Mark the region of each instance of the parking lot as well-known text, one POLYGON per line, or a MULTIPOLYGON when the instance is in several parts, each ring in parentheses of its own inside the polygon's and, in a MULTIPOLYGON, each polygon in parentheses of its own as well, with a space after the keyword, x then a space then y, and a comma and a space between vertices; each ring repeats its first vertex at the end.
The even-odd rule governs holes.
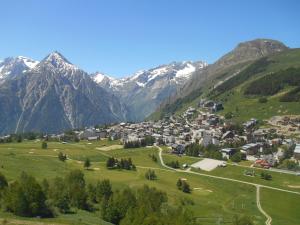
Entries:
POLYGON ((191 167, 196 168, 200 168, 201 170, 210 171, 211 171, 219 166, 223 166, 227 164, 223 161, 213 159, 209 159, 207 158, 205 159, 204 159, 191 165, 191 167))

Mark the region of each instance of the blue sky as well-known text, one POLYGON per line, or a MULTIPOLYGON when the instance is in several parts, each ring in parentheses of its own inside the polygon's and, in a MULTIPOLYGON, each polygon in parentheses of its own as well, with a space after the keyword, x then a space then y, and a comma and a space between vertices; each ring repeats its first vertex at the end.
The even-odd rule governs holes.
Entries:
POLYGON ((282 0, 253 0, 249 1, 235 0, 218 1, 184 0, 62 0, 5 0, 0 0, 1 11, 0 16, 1 25, 0 38, 0 58, 22 55, 40 60, 55 49, 60 52, 73 63, 89 72, 101 71, 116 77, 128 75, 140 69, 145 69, 173 61, 190 60, 203 60, 211 63, 233 48, 240 42, 257 38, 270 38, 279 40, 291 47, 300 47, 300 0, 282 0))

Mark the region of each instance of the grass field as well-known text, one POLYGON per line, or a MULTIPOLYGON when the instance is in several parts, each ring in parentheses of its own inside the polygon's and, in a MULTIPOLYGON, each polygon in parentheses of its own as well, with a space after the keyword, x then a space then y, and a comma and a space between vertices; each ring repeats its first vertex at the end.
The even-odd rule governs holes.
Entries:
MULTIPOLYGON (((17 179, 21 171, 25 171, 34 176, 40 181, 45 178, 49 179, 59 176, 63 176, 71 170, 76 168, 82 169, 88 182, 94 183, 99 180, 106 178, 110 179, 115 189, 120 189, 128 186, 134 188, 147 184, 155 187, 166 192, 170 202, 176 205, 182 202, 193 202, 185 206, 190 208, 198 219, 203 225, 222 224, 231 224, 232 217, 236 214, 246 214, 252 216, 257 225, 263 224, 265 219, 256 206, 256 191, 254 186, 226 181, 179 172, 171 171, 161 166, 159 162, 154 162, 148 154, 157 154, 157 148, 121 149, 113 149, 106 151, 96 149, 105 146, 117 145, 117 142, 106 141, 84 142, 63 144, 56 142, 48 142, 48 150, 41 150, 41 142, 34 142, 28 141, 20 143, 0 144, 0 172, 4 174, 10 181, 17 179), (137 167, 137 171, 113 170, 107 170, 105 166, 106 159, 111 156, 118 158, 126 158, 131 157, 133 162, 137 167), (192 194, 185 194, 177 189, 176 183, 179 178, 185 178, 193 189, 192 194), (144 178, 144 174, 150 168, 155 169, 158 179, 154 181, 149 181, 144 178), (83 170, 83 162, 88 157, 92 163, 91 170, 83 170), (57 159, 58 152, 62 152, 68 155, 69 160, 62 162, 57 159)), ((60 215, 56 218, 44 220, 38 219, 26 219, 32 222, 39 222, 55 224, 105 224, 100 218, 99 213, 91 213, 83 211, 79 211, 75 214, 70 215, 60 215)), ((270 201, 274 201, 274 195, 278 195, 277 191, 268 191, 265 196, 263 189, 262 196, 263 200, 262 207, 266 206, 266 210, 270 215, 274 216, 274 225, 276 220, 278 225, 283 220, 293 216, 288 209, 284 211, 286 215, 275 215, 279 209, 274 210, 266 204, 270 201)), ((274 175, 274 180, 267 184, 288 188, 284 184, 290 179, 290 184, 299 185, 298 177, 284 179, 285 176, 279 174, 278 177, 274 175)), ((186 162, 190 164, 199 160, 198 158, 189 157, 185 156, 181 157, 164 153, 163 156, 166 162, 169 160, 178 160, 181 164, 186 162)), ((227 176, 234 176, 238 179, 250 179, 247 177, 240 177, 239 172, 235 170, 235 167, 229 167, 222 171, 218 169, 211 173, 227 176)), ((24 219, 2 212, 0 216, 10 221, 24 219)), ((294 217, 289 224, 291 224, 295 221, 300 221, 299 217, 294 217)), ((298 205, 293 205, 294 210, 300 210, 298 205)), ((258 182, 265 182, 257 178, 253 178, 258 182)), ((278 193, 284 196, 286 193, 278 193)), ((291 203, 286 206, 291 207, 291 203)))
POLYGON ((227 167, 219 167, 214 170, 209 172, 201 170, 201 174, 202 173, 230 178, 248 182, 251 182, 263 185, 271 186, 273 187, 285 189, 293 191, 300 191, 300 177, 292 174, 286 174, 275 172, 264 170, 267 173, 272 175, 272 180, 267 180, 261 179, 260 175, 263 170, 252 168, 248 168, 231 165, 227 165, 227 167), (244 171, 246 171, 246 170, 255 172, 255 176, 253 177, 244 175, 244 171), (295 187, 297 188, 292 188, 295 187))

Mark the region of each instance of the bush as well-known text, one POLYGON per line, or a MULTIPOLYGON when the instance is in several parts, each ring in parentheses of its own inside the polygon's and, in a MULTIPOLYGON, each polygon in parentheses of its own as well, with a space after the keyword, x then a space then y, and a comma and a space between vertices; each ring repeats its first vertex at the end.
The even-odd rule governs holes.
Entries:
POLYGON ((267 103, 268 101, 269 100, 265 97, 260 97, 258 100, 259 103, 267 103))
POLYGON ((89 169, 90 165, 91 167, 91 163, 89 159, 90 158, 86 158, 85 162, 84 163, 84 167, 85 169, 89 169))
POLYGON ((42 144, 42 149, 47 149, 48 145, 47 146, 47 142, 43 141, 42 144))
POLYGON ((7 187, 8 185, 8 183, 5 176, 1 173, 0 174, 0 191, 7 187))
POLYGON ((59 152, 58 157, 59 160, 65 162, 63 161, 67 160, 67 158, 66 154, 64 154, 61 152, 59 152))
POLYGON ((178 180, 176 184, 177 188, 182 191, 186 193, 191 193, 191 190, 189 185, 185 180, 179 179, 178 180))
POLYGON ((151 180, 155 180, 157 177, 154 170, 150 170, 150 168, 145 174, 146 179, 151 180))
POLYGON ((166 165, 170 167, 175 168, 175 169, 180 168, 179 162, 177 160, 175 161, 167 162, 166 165))
POLYGON ((233 113, 232 112, 228 112, 224 115, 225 119, 232 119, 233 117, 233 113))
POLYGON ((236 152, 236 153, 232 155, 230 159, 231 159, 232 162, 240 162, 242 160, 242 156, 240 152, 236 152))
POLYGON ((153 160, 151 161, 157 162, 157 156, 156 158, 155 154, 149 154, 149 157, 153 160))
POLYGON ((270 174, 263 172, 261 174, 261 178, 267 180, 272 180, 272 178, 271 174, 270 174))

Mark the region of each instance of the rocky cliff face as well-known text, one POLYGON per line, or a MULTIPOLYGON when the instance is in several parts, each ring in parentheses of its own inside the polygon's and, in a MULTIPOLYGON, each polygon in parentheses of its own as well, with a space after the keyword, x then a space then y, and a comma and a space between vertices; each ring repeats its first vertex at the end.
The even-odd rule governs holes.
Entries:
POLYGON ((108 92, 95 83, 88 74, 83 71, 69 62, 58 52, 54 52, 48 56, 32 69, 28 70, 14 78, 10 79, 6 79, 0 87, 0 111, 3 112, 0 116, 0 133, 4 133, 30 131, 40 131, 49 133, 62 131, 68 129, 94 125, 121 121, 125 121, 129 116, 127 108, 124 104, 119 101, 119 98, 108 92))

